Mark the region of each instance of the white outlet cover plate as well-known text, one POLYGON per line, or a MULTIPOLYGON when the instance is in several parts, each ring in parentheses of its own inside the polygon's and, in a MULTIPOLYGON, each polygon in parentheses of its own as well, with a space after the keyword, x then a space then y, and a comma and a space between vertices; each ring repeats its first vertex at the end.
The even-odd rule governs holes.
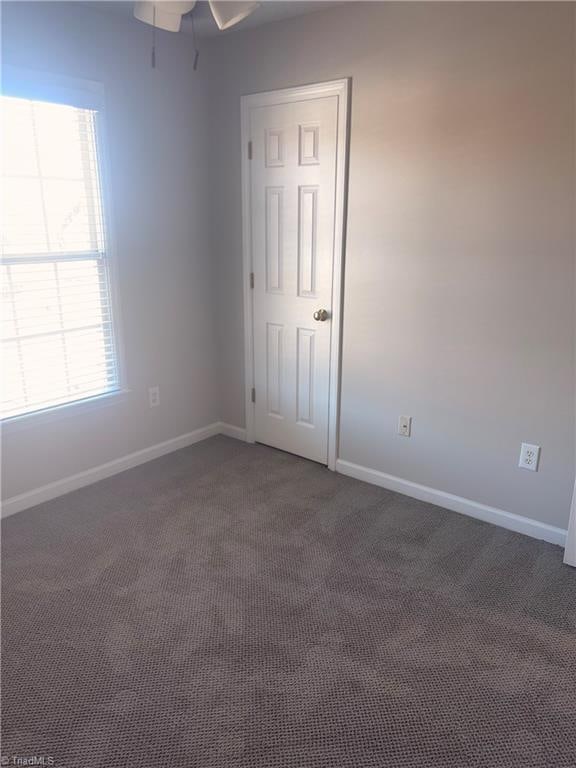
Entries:
POLYGON ((399 416, 398 423, 398 429, 397 431, 400 436, 410 437, 411 433, 411 422, 412 418, 409 416, 399 416))
POLYGON ((540 454, 540 446, 532 444, 522 443, 519 462, 519 467, 531 471, 537 471, 540 454))
POLYGON ((149 399, 149 405, 151 408, 159 405, 160 399, 159 390, 159 386, 153 386, 148 389, 149 399))

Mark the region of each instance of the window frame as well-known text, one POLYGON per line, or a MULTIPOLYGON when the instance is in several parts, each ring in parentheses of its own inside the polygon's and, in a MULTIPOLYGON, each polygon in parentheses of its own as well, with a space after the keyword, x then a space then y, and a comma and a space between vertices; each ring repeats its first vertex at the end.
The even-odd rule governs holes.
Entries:
POLYGON ((112 329, 116 356, 117 388, 107 392, 0 419, 2 434, 47 423, 64 418, 75 417, 100 408, 118 404, 126 400, 131 391, 127 382, 122 327, 118 269, 110 178, 105 113, 105 91, 103 83, 15 67, 7 66, 3 68, 1 93, 6 96, 48 102, 96 111, 95 120, 96 154, 101 192, 101 207, 105 236, 105 258, 112 329))

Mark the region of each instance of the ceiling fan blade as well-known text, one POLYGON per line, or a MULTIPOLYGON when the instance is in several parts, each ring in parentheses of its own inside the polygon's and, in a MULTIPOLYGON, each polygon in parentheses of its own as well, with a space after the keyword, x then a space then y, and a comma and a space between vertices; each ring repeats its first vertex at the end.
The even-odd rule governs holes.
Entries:
POLYGON ((164 1, 152 2, 141 1, 134 4, 134 16, 139 20, 158 28, 173 32, 179 32, 181 26, 182 16, 190 12, 196 4, 196 0, 181 1, 171 0, 162 0, 164 1))
POLYGON ((223 0, 209 0, 209 4, 216 23, 220 30, 228 29, 244 19, 254 11, 261 3, 255 1, 223 0))

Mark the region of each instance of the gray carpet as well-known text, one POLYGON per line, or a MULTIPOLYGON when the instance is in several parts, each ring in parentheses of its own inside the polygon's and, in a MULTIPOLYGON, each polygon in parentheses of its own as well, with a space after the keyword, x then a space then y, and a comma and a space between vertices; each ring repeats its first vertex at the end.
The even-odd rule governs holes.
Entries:
POLYGON ((426 768, 537 768, 576 767, 576 571, 561 565, 561 549, 332 473, 312 463, 270 449, 217 437, 9 518, 3 524, 3 756, 50 756, 60 768, 426 768))

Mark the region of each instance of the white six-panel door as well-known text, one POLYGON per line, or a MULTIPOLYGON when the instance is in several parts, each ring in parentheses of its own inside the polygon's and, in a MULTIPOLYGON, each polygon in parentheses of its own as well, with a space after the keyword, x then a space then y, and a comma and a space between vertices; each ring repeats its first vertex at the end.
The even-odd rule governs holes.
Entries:
POLYGON ((247 116, 251 155, 248 165, 249 220, 252 280, 253 408, 254 440, 327 464, 330 408, 333 335, 339 332, 333 320, 340 315, 334 305, 333 285, 336 248, 340 246, 338 235, 338 162, 340 102, 337 94, 251 106, 247 116))

